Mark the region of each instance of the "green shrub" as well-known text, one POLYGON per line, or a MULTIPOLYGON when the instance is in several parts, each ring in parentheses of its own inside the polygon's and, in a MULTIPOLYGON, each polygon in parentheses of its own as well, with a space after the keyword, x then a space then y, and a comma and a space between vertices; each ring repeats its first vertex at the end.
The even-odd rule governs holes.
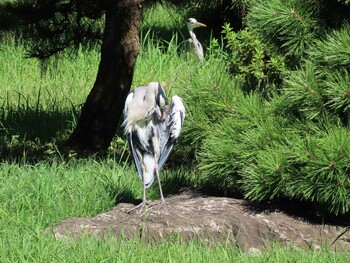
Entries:
POLYGON ((262 107, 263 103, 258 95, 243 96, 241 93, 234 102, 232 106, 234 110, 231 114, 227 115, 214 125, 204 141, 198 156, 200 169, 206 185, 213 185, 225 193, 235 192, 239 192, 240 188, 238 182, 241 178, 240 171, 245 165, 251 161, 254 154, 253 152, 257 145, 247 140, 246 133, 254 129, 261 120, 266 116, 262 107))
POLYGON ((286 70, 285 62, 283 57, 272 53, 267 48, 254 32, 248 29, 245 29, 235 33, 229 24, 225 24, 223 31, 224 37, 227 42, 228 53, 227 57, 231 74, 232 74, 244 81, 244 90, 249 91, 256 90, 260 92, 265 96, 270 96, 275 92, 279 90, 281 86, 283 76, 286 70))
MULTIPOLYGON (((338 215, 350 212, 350 150, 349 117, 350 113, 349 64, 350 29, 347 23, 336 29, 329 31, 336 23, 326 24, 327 20, 322 16, 325 6, 329 6, 330 2, 324 1, 319 5, 312 1, 304 5, 302 1, 291 2, 275 0, 271 2, 257 1, 248 14, 248 28, 236 33, 226 24, 224 32, 228 47, 228 56, 233 79, 243 82, 241 86, 246 92, 242 93, 233 101, 233 111, 221 118, 205 135, 198 156, 199 168, 207 184, 214 185, 228 194, 239 192, 249 199, 258 201, 284 198, 312 203, 313 207, 324 212, 338 215)), ((333 13, 339 9, 338 5, 328 12, 333 13)), ((221 100, 226 100, 228 94, 223 93, 221 100)))
POLYGON ((265 1, 257 0, 252 4, 246 20, 248 26, 255 32, 259 33, 260 38, 263 43, 269 44, 269 48, 286 57, 289 64, 292 66, 300 63, 300 59, 304 56, 307 50, 321 35, 325 31, 319 18, 321 4, 319 4, 314 1, 283 1, 279 0, 265 1))

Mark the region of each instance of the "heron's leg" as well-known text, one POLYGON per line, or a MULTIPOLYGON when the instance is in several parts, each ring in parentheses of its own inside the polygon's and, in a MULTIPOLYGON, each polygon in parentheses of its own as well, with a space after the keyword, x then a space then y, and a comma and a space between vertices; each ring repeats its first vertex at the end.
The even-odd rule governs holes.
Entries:
POLYGON ((145 206, 147 204, 146 193, 146 187, 143 179, 143 198, 142 202, 145 206))
POLYGON ((155 171, 156 169, 156 174, 159 186, 159 188, 161 199, 161 203, 165 203, 165 200, 163 194, 161 183, 159 173, 158 167, 156 164, 155 171))
MULTIPOLYGON (((146 187, 144 181, 144 177, 142 177, 143 189, 143 195, 142 204, 141 202, 142 206, 145 206, 147 204, 146 193, 146 187)), ((143 160, 142 162, 142 172, 144 176, 145 173, 145 166, 143 160)))
POLYGON ((146 188, 144 182, 143 184, 143 198, 141 203, 132 208, 127 212, 128 214, 137 209, 140 208, 139 212, 142 212, 142 210, 147 208, 148 202, 146 198, 146 188))
MULTIPOLYGON (((142 180, 143 186, 143 197, 142 202, 128 211, 128 213, 129 213, 134 210, 140 207, 140 211, 141 213, 143 209, 146 208, 148 203, 146 197, 146 187, 144 181, 145 180, 142 180)), ((142 165, 143 175, 145 172, 145 168, 143 164, 143 163, 142 161, 142 165)))

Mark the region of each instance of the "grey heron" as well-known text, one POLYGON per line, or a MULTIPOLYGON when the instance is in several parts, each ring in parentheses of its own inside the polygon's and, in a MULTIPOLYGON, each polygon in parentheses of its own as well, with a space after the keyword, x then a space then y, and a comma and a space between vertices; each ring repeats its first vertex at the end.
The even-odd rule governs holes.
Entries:
POLYGON ((124 114, 125 119, 123 124, 125 127, 125 132, 128 144, 133 156, 137 171, 143 183, 143 199, 141 205, 143 206, 147 204, 146 191, 152 184, 156 175, 158 181, 161 200, 161 204, 165 202, 163 194, 159 175, 159 171, 167 159, 181 131, 185 115, 185 109, 183 104, 181 98, 177 96, 173 96, 170 105, 166 106, 166 98, 164 90, 158 82, 152 82, 146 87, 138 87, 129 93, 125 101, 124 114))
POLYGON ((206 27, 206 25, 200 22, 193 18, 189 18, 187 21, 187 26, 190 37, 187 41, 188 43, 188 50, 190 53, 194 53, 198 58, 201 62, 202 60, 203 62, 204 56, 203 48, 200 42, 198 41, 196 36, 194 32, 193 33, 194 28, 201 27, 206 27))

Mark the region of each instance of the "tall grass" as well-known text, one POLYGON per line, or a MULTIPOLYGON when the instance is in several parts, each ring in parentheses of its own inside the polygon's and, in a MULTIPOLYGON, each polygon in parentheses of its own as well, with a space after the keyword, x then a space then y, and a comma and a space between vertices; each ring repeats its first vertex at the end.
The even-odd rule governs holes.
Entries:
POLYGON ((35 165, 20 165, 12 163, 3 163, 0 172, 0 202, 0 262, 7 262, 219 262, 347 262, 349 252, 339 252, 335 253, 326 249, 322 252, 314 251, 306 251, 290 248, 282 248, 277 245, 270 250, 259 254, 246 254, 230 245, 219 245, 211 247, 197 241, 185 243, 179 238, 158 243, 143 244, 139 239, 127 240, 113 237, 106 239, 84 236, 76 240, 55 240, 52 234, 46 232, 45 229, 68 217, 89 216, 110 209, 119 198, 128 195, 137 195, 139 188, 135 180, 136 174, 128 166, 124 167, 119 166, 112 160, 100 162, 89 160, 74 160, 63 163, 48 163, 42 162, 35 165))
POLYGON ((99 61, 99 54, 98 49, 88 53, 80 50, 75 58, 65 58, 54 62, 44 74, 40 69, 39 61, 25 58, 26 52, 23 46, 7 45, 1 45, 0 70, 1 81, 0 90, 0 153, 1 159, 9 157, 19 158, 28 155, 27 150, 39 148, 48 143, 65 140, 72 130, 81 106, 84 102, 93 84, 99 61))
POLYGON ((175 29, 179 29, 185 27, 185 23, 187 15, 188 10, 182 10, 170 3, 166 3, 165 0, 163 3, 159 3, 155 4, 153 3, 148 5, 143 14, 141 29, 146 31, 151 28, 156 31, 161 29, 170 31, 175 29))

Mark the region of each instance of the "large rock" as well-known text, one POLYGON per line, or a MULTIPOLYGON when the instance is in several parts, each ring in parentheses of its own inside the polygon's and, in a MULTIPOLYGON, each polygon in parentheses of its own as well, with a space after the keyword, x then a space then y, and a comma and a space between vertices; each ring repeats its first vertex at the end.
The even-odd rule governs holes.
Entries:
POLYGON ((217 242, 225 243, 229 242, 247 251, 257 251, 276 241, 283 244, 311 248, 318 248, 325 246, 335 249, 350 249, 350 234, 347 227, 311 223, 296 217, 289 216, 280 210, 252 209, 244 200, 220 197, 206 197, 190 191, 186 191, 181 194, 166 198, 167 206, 156 205, 151 207, 144 213, 137 209, 130 211, 134 206, 132 204, 120 203, 112 210, 90 218, 75 218, 67 219, 50 229, 57 239, 79 236, 85 234, 98 236, 113 235, 126 238, 141 237, 143 241, 154 240, 160 240, 172 236, 180 236, 186 240, 197 238, 204 240, 210 243, 217 242))

